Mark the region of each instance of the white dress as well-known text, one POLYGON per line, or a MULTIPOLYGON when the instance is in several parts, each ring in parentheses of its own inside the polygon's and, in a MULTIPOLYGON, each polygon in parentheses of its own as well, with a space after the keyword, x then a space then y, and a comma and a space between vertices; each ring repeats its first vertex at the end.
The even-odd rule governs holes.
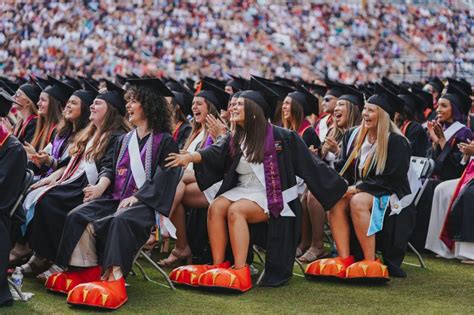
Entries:
POLYGON ((221 195, 231 201, 236 201, 241 199, 245 199, 254 202, 260 206, 265 213, 269 213, 266 193, 264 185, 260 181, 254 172, 249 162, 243 157, 242 157, 239 162, 238 166, 236 167, 236 171, 238 174, 238 181, 237 186, 226 192, 221 195))

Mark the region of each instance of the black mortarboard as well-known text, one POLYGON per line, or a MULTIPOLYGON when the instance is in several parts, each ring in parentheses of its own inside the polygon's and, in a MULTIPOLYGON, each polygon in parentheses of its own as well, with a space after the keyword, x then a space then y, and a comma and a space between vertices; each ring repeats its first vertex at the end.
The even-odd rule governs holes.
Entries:
POLYGON ((389 90, 393 93, 397 95, 398 94, 399 94, 400 87, 394 82, 389 79, 385 77, 384 76, 381 80, 384 87, 389 90))
POLYGON ((375 94, 370 97, 367 101, 367 103, 373 104, 378 106, 390 115, 390 117, 392 120, 396 112, 401 113, 403 112, 403 107, 404 101, 398 97, 398 96, 382 86, 376 82, 375 87, 375 94))
POLYGON ((306 83, 306 81, 303 85, 310 91, 322 97, 326 94, 328 88, 325 86, 320 85, 312 83, 306 83))
POLYGON ((230 76, 232 79, 228 81, 227 80, 226 86, 231 86, 234 92, 234 93, 238 91, 245 90, 247 89, 249 84, 248 80, 245 79, 241 77, 230 75, 230 76))
POLYGON ((96 85, 88 79, 81 79, 83 80, 84 88, 85 90, 93 92, 97 94, 98 93, 98 89, 96 85))
POLYGON ((0 80, 0 88, 1 88, 7 93, 10 95, 14 95, 15 91, 10 88, 10 87, 4 80, 0 80))
POLYGON ((204 98, 216 106, 216 108, 218 111, 227 109, 229 98, 231 96, 222 89, 207 81, 202 81, 201 90, 195 95, 204 98))
POLYGON ((363 93, 364 97, 365 101, 366 100, 371 96, 374 94, 373 91, 373 87, 368 85, 369 84, 365 84, 363 85, 359 85, 358 88, 363 93))
POLYGON ((164 80, 165 83, 166 81, 166 86, 172 91, 178 92, 182 93, 187 92, 186 88, 178 81, 171 77, 164 80))
POLYGON ((48 80, 50 83, 50 85, 42 91, 53 97, 57 100, 63 105, 65 105, 69 98, 72 94, 74 92, 74 88, 63 82, 54 78, 54 77, 48 75, 48 80))
POLYGON ((127 79, 127 81, 130 85, 140 87, 145 87, 150 89, 156 92, 162 96, 165 97, 167 96, 172 97, 174 96, 171 90, 158 78, 142 78, 140 79, 127 79))
POLYGON ((195 89, 194 84, 195 86, 195 81, 189 78, 186 78, 185 83, 186 86, 193 95, 195 91, 195 89))
POLYGON ((433 95, 430 93, 417 86, 413 85, 411 87, 411 91, 423 100, 423 103, 424 109, 429 108, 433 109, 433 95))
POLYGON ((296 90, 295 89, 289 86, 280 84, 273 82, 269 82, 267 83, 263 83, 266 85, 277 94, 280 101, 283 101, 288 94, 293 92, 296 90))
POLYGON ((66 75, 65 74, 63 82, 69 85, 75 89, 73 90, 78 90, 83 89, 83 88, 80 82, 76 79, 70 76, 66 75))
POLYGON ((452 78, 448 78, 448 85, 454 85, 459 89, 465 94, 469 96, 470 95, 472 94, 472 88, 470 83, 464 80, 457 80, 452 78))
POLYGON ((444 85, 442 81, 437 77, 435 77, 430 80, 429 80, 427 84, 431 85, 440 95, 444 88, 444 85))
POLYGON ((364 95, 358 90, 354 87, 347 85, 345 85, 343 93, 345 93, 338 98, 340 100, 346 100, 352 103, 358 107, 361 112, 365 103, 364 99, 364 95))
POLYGON ((398 97, 404 100, 404 111, 409 114, 413 117, 420 117, 423 112, 424 108, 424 101, 421 97, 414 93, 403 87, 400 87, 398 97))
POLYGON ((119 84, 121 86, 125 85, 125 84, 127 80, 127 78, 119 74, 116 74, 116 80, 117 84, 119 84))
POLYGON ((454 84, 448 84, 446 92, 440 98, 448 99, 450 102, 452 106, 456 106, 456 107, 462 114, 467 115, 469 112, 471 108, 471 100, 469 96, 470 95, 465 94, 463 90, 458 86, 454 84))
POLYGON ((80 101, 85 104, 87 108, 91 106, 94 100, 97 96, 98 94, 98 90, 93 87, 87 80, 83 80, 86 88, 84 89, 76 90, 72 95, 76 96, 82 100, 80 101))
POLYGON ((254 101, 261 106, 264 111, 265 117, 270 118, 274 116, 274 115, 279 97, 277 93, 271 89, 265 84, 259 80, 252 76, 249 83, 249 90, 240 92, 239 98, 240 97, 248 98, 254 101))
POLYGON ((124 116, 126 112, 126 108, 125 107, 126 103, 124 97, 125 90, 120 87, 112 82, 106 79, 103 80, 106 82, 107 91, 100 93, 96 96, 97 99, 101 99, 105 101, 117 109, 122 116, 124 116))
POLYGON ((205 81, 212 84, 213 85, 220 88, 220 89, 224 90, 226 85, 226 82, 218 79, 206 76, 207 77, 204 77, 202 81, 204 82, 205 81))
POLYGON ((175 101, 178 105, 181 111, 182 111, 185 116, 191 115, 191 109, 192 105, 193 95, 187 91, 184 91, 183 93, 175 91, 172 91, 174 97, 173 97, 175 101))
POLYGON ((273 82, 274 82, 281 85, 285 85, 289 87, 295 88, 296 86, 295 82, 293 80, 289 79, 283 77, 275 76, 273 82))
POLYGON ((32 78, 34 82, 39 88, 43 90, 50 85, 51 85, 51 82, 47 79, 37 76, 36 77, 32 78))
POLYGON ((312 114, 314 114, 318 115, 319 113, 319 101, 316 96, 315 96, 305 88, 302 86, 298 86, 297 91, 289 93, 288 96, 289 97, 297 101, 303 108, 303 110, 304 116, 308 116, 312 114))
POLYGON ((17 89, 18 89, 20 85, 18 83, 14 82, 7 78, 3 77, 2 77, 0 81, 3 81, 3 86, 6 91, 12 95, 14 94, 17 89), (11 92, 13 93, 10 93, 11 92))
POLYGON ((19 87, 20 90, 24 92, 27 97, 32 101, 35 106, 38 103, 41 92, 41 90, 37 85, 33 84, 25 83, 19 87))
POLYGON ((325 95, 331 95, 338 98, 339 97, 344 94, 344 84, 326 79, 325 82, 328 88, 328 89, 325 95))
POLYGON ((6 117, 8 114, 14 102, 15 103, 16 103, 12 96, 9 93, 2 89, 0 89, 0 117, 6 117))

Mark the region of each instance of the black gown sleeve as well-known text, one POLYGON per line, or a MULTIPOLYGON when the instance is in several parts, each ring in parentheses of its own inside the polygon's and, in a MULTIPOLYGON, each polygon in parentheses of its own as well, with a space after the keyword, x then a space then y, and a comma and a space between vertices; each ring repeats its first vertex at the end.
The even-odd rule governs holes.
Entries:
MULTIPOLYGON (((124 134, 123 132, 114 132, 111 136, 104 155, 100 161, 96 162, 96 166, 98 171, 98 178, 107 177, 112 183, 114 179, 114 162, 115 154, 118 153, 117 148, 121 144, 121 140, 124 134)), ((112 186, 114 185, 109 185, 112 186)))
POLYGON ((302 136, 303 139, 307 146, 307 147, 311 147, 309 146, 313 145, 315 149, 318 148, 320 148, 321 144, 321 142, 315 131, 312 127, 310 127, 305 130, 302 136))
POLYGON ((321 204, 326 211, 330 210, 343 196, 347 190, 347 185, 343 179, 331 168, 319 158, 311 154, 306 145, 298 135, 293 131, 288 144, 290 149, 293 165, 295 170, 295 174, 304 180, 308 188, 315 197, 321 204))
POLYGON ((412 155, 420 157, 426 157, 428 148, 428 136, 427 134, 421 125, 415 122, 411 122, 406 131, 406 136, 409 141, 411 145, 412 151, 412 155))
POLYGON ((180 127, 177 139, 176 141, 179 148, 180 149, 182 149, 184 146, 191 133, 192 129, 192 126, 188 123, 183 123, 180 127))
MULTIPOLYGON (((407 140, 403 136, 392 133, 389 138, 388 150, 386 163, 384 171, 382 174, 373 176, 356 185, 356 188, 361 191, 369 193, 374 196, 390 195, 399 191, 402 186, 407 183, 407 174, 410 163, 411 150, 407 140)), ((400 194, 398 197, 401 198, 400 194)))
POLYGON ((171 153, 179 153, 178 146, 169 134, 165 134, 160 144, 159 153, 155 167, 155 171, 151 180, 147 180, 143 186, 133 195, 139 200, 148 206, 166 216, 168 216, 172 206, 176 192, 176 188, 182 176, 182 168, 165 168, 166 163, 165 158, 171 153))
POLYGON ((194 163, 194 169, 196 178, 199 188, 203 191, 212 186, 213 184, 223 180, 228 165, 229 157, 229 145, 231 136, 230 134, 203 150, 198 151, 201 155, 202 160, 201 163, 194 163))
POLYGON ((25 129, 25 130, 22 141, 25 142, 31 143, 32 140, 36 129, 36 125, 37 119, 32 119, 27 125, 25 129))
POLYGON ((25 150, 19 141, 14 136, 9 136, 9 137, 1 147, 0 145, 0 193, 1 191, 0 200, 0 214, 9 214, 20 192, 25 174, 27 161, 25 150))

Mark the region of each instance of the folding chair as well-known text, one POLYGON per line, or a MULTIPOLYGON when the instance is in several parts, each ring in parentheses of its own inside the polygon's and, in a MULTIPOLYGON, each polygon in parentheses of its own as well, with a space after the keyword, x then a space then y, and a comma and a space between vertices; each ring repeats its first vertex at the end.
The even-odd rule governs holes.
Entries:
MULTIPOLYGON (((21 192, 16 201, 10 212, 10 218, 23 222, 25 218, 25 214, 19 210, 24 210, 21 206, 28 191, 33 181, 34 175, 32 170, 27 169, 23 180, 21 192)), ((19 287, 16 286, 10 278, 8 278, 8 282, 11 287, 16 291, 19 296, 21 301, 26 301, 26 300, 19 287)))
MULTIPOLYGON (((416 207, 428 183, 428 181, 435 168, 435 164, 434 160, 429 158, 412 156, 410 160, 410 168, 415 171, 419 180, 421 180, 422 184, 421 188, 417 192, 415 196, 414 202, 414 206, 416 207)), ((419 265, 414 264, 406 262, 402 262, 405 264, 419 267, 426 268, 426 265, 421 255, 412 244, 408 241, 408 248, 416 255, 419 262, 419 265)))
POLYGON ((140 249, 134 259, 134 261, 133 265, 137 266, 137 267, 144 278, 144 279, 148 281, 162 286, 170 289, 175 290, 175 287, 171 281, 168 275, 147 253, 142 250, 144 249, 140 249), (142 266, 138 261, 138 257, 142 256, 145 260, 146 260, 162 275, 165 280, 167 284, 163 284, 151 279, 142 266))

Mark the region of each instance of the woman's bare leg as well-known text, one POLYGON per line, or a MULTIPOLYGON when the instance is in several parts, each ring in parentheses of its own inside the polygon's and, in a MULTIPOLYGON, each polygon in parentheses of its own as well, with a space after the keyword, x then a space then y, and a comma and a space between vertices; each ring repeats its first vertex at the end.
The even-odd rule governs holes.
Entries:
POLYGON ((234 259, 234 265, 236 269, 244 267, 246 263, 250 239, 248 224, 253 224, 268 221, 268 215, 264 213, 263 209, 255 203, 249 200, 241 199, 231 204, 228 211, 228 219, 229 233, 234 259))
POLYGON ((365 260, 375 260, 375 235, 367 236, 367 233, 370 223, 371 212, 373 200, 373 196, 364 192, 355 194, 351 199, 350 204, 350 212, 355 231, 363 252, 365 260))
POLYGON ((228 242, 227 219, 228 210, 232 202, 223 197, 217 197, 211 204, 208 209, 208 218, 207 225, 209 238, 213 260, 213 264, 219 264, 224 262, 226 249, 228 242))
POLYGON ((328 216, 332 234, 334 240, 337 248, 338 256, 342 258, 347 258, 350 254, 350 230, 348 208, 349 208, 350 196, 345 196, 330 210, 328 216))
POLYGON ((204 194, 200 189, 196 182, 186 185, 184 194, 183 199, 182 201, 185 208, 206 208, 210 205, 204 194))
POLYGON ((312 235, 310 248, 308 250, 316 255, 319 255, 324 252, 323 235, 324 237, 324 224, 326 220, 326 213, 322 206, 316 198, 310 193, 308 193, 307 204, 308 211, 311 222, 311 233, 312 235))
POLYGON ((311 219, 309 213, 308 204, 307 200, 309 192, 307 192, 302 196, 301 200, 302 208, 302 226, 301 239, 299 244, 298 247, 302 252, 303 253, 310 247, 312 236, 312 232, 311 219))

